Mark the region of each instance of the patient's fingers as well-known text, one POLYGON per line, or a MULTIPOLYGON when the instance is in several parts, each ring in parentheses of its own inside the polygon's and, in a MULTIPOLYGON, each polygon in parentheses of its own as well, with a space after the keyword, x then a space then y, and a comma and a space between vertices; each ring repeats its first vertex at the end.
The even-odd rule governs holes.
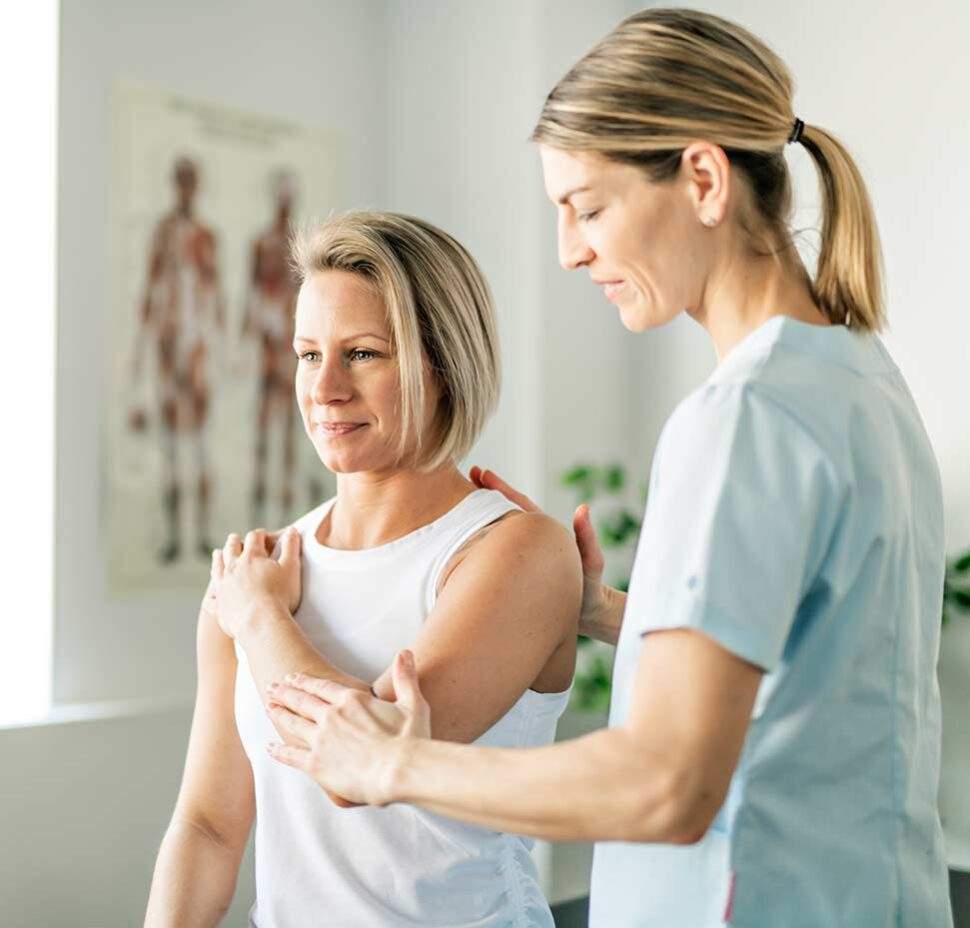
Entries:
POLYGON ((265 535, 265 552, 268 556, 272 555, 280 538, 286 530, 286 528, 271 532, 267 532, 265 535))
POLYGON ((279 562, 282 567, 294 569, 299 574, 301 563, 301 540, 299 532, 295 528, 290 528, 283 532, 280 548, 279 562))
POLYGON ((256 529, 248 532, 245 538, 243 553, 246 557, 251 557, 256 554, 263 554, 266 546, 266 533, 264 529, 256 529))
POLYGON ((243 547, 242 540, 238 534, 232 533, 227 538, 223 550, 224 563, 226 568, 232 567, 236 560, 240 556, 243 547))

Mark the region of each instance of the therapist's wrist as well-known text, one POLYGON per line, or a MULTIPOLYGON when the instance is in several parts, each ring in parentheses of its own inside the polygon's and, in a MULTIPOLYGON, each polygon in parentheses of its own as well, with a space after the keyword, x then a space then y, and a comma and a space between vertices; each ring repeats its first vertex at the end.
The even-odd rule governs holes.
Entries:
POLYGON ((417 779, 416 774, 423 759, 422 747, 430 743, 427 739, 421 739, 408 736, 390 739, 380 789, 382 805, 394 802, 413 802, 418 798, 416 788, 417 779))
POLYGON ((600 589, 600 600, 597 608, 582 616, 579 626, 579 633, 593 639, 615 645, 618 640, 626 605, 627 593, 604 584, 600 589))

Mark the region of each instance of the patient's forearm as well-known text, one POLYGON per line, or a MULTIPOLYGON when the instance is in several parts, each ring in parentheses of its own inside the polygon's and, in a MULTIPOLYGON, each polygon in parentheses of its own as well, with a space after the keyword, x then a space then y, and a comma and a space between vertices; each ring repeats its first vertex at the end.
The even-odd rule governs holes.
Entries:
POLYGON ((218 925, 230 906, 235 889, 240 864, 244 848, 233 849, 224 845, 193 823, 179 819, 173 819, 163 839, 156 863, 145 919, 145 928, 207 928, 218 925))
POLYGON ((267 702, 266 688, 269 683, 281 681, 287 673, 297 672, 338 682, 346 686, 368 690, 368 683, 338 669, 316 650, 289 612, 278 608, 255 609, 238 633, 237 640, 245 652, 251 672, 263 702, 267 702))

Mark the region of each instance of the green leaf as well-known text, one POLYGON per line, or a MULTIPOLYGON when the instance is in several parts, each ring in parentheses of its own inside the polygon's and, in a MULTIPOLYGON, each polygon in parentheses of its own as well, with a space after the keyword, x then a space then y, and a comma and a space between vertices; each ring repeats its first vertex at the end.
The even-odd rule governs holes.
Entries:
POLYGON ((957 558, 950 566, 950 570, 955 573, 961 574, 970 572, 970 550, 969 550, 957 558))
POLYGON ((960 610, 970 610, 970 592, 960 589, 955 588, 949 591, 948 602, 955 604, 960 610))
POLYGON ((626 481, 626 475, 625 470, 621 464, 614 464, 607 467, 602 474, 602 479, 603 485, 607 492, 615 494, 619 492, 624 488, 626 481))
POLYGON ((614 548, 623 546, 639 532, 640 524, 625 508, 612 513, 600 520, 599 525, 600 540, 605 548, 614 548))
POLYGON ((573 489, 577 494, 579 502, 586 503, 590 502, 595 496, 595 489, 596 469, 587 465, 579 465, 561 474, 560 481, 562 485, 573 489))
POLYGON ((578 483, 589 482, 592 478, 594 473, 594 469, 587 465, 579 465, 561 474, 561 483, 566 486, 572 486, 578 483))
POLYGON ((573 694, 571 701, 572 706, 579 711, 590 712, 601 712, 608 709, 611 691, 610 668, 603 656, 599 655, 592 661, 588 670, 584 673, 577 673, 574 683, 573 694))

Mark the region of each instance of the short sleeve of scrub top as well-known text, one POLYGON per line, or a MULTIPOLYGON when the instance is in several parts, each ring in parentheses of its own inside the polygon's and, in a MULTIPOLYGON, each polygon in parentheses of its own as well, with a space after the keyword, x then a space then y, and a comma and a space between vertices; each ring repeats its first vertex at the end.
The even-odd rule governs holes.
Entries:
POLYGON ((799 604, 824 555, 832 530, 838 495, 831 466, 811 433, 764 389, 751 383, 708 383, 679 406, 660 437, 653 466, 646 514, 631 582, 625 620, 634 622, 641 633, 673 628, 696 628, 740 657, 770 672, 780 662, 799 604))

